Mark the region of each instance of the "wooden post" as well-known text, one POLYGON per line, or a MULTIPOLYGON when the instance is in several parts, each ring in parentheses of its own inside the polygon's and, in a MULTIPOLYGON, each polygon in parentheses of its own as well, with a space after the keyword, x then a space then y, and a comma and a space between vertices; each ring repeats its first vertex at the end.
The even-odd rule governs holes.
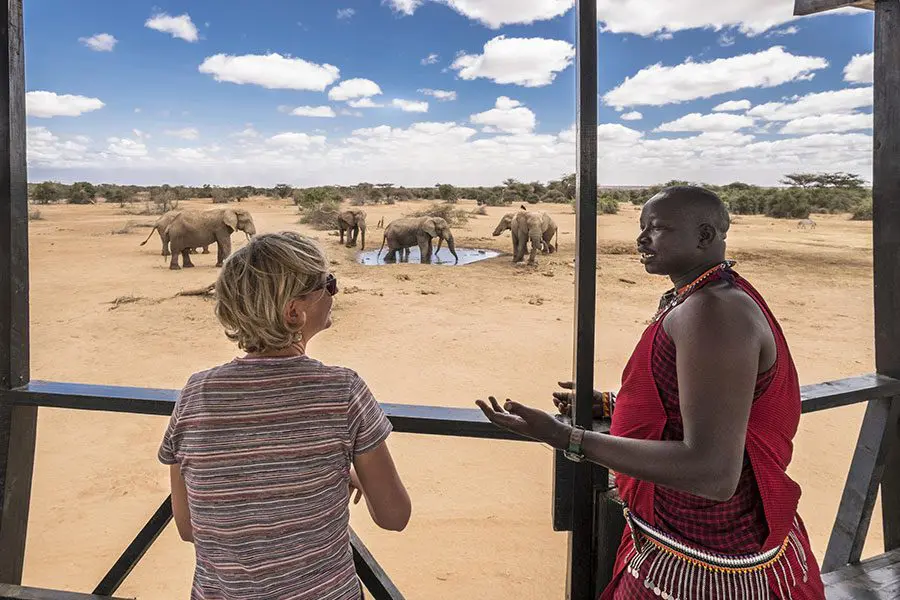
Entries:
MULTIPOLYGON (((874 81, 873 227, 874 303, 876 370, 881 374, 900 379, 900 4, 895 0, 877 0, 875 8, 874 81)), ((887 425, 890 447, 881 488, 885 550, 900 548, 900 424, 895 420, 887 425)))
MULTIPOLYGON (((577 116, 576 121, 577 143, 577 183, 576 226, 578 245, 576 260, 575 344, 573 357, 575 386, 574 422, 589 431, 592 427, 593 382, 596 304, 596 226, 597 204, 597 99, 598 90, 596 1, 592 0, 577 0, 576 7, 578 17, 577 40, 577 116)), ((593 469, 588 462, 574 465, 572 481, 572 530, 569 535, 566 596, 568 600, 592 600, 596 598, 594 496, 593 469)))
MULTIPOLYGON (((25 147, 25 94, 22 17, 22 0, 8 0, 0 11, 5 16, 0 47, 0 64, 4 69, 9 84, 0 94, 0 195, 0 388, 8 389, 26 384, 29 376, 28 319, 27 185, 25 147)), ((0 583, 19 584, 22 575, 35 442, 37 411, 35 407, 15 407, 0 403, 0 541, 0 583)))

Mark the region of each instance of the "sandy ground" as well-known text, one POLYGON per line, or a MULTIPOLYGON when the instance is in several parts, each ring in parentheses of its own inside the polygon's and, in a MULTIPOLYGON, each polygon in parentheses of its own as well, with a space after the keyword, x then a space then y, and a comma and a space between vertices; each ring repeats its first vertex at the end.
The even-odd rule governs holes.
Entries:
MULTIPOLYGON (((503 250, 501 257, 461 267, 412 264, 364 267, 331 234, 299 226, 293 205, 262 198, 241 204, 251 209, 260 232, 289 228, 311 233, 325 244, 344 292, 336 298, 334 327, 313 340, 309 352, 324 361, 358 369, 381 401, 472 408, 474 399, 494 394, 548 406, 557 381, 571 375, 574 279, 574 216, 567 205, 532 206, 552 212, 560 227, 560 254, 540 257, 537 268, 511 265, 509 233, 497 239, 490 235, 505 208, 494 208, 456 229, 457 245, 503 250)), ((178 389, 191 373, 229 360, 238 353, 215 321, 210 300, 172 296, 179 290, 207 285, 215 279, 214 255, 195 257, 196 269, 169 272, 156 236, 143 248, 138 245, 150 230, 135 226, 127 233, 114 233, 130 222, 147 223, 154 218, 127 215, 114 205, 40 207, 44 219, 31 224, 32 377, 37 379, 178 389), (121 295, 143 298, 117 307, 109 303, 121 295)), ((545 599, 563 596, 566 558, 566 534, 551 531, 551 450, 536 444, 394 434, 389 442, 414 502, 413 520, 402 535, 378 531, 361 506, 353 507, 353 525, 407 598, 545 599)), ((167 470, 154 458, 167 418, 41 409, 24 584, 81 591, 91 590, 167 494, 167 470)), ((815 231, 798 231, 795 222, 740 216, 728 238, 737 269, 761 289, 785 328, 803 385, 873 371, 870 223, 849 222, 845 216, 821 216, 815 231)), ((599 217, 597 386, 616 388, 625 362, 668 282, 645 274, 633 251, 638 211, 626 205, 619 215, 599 217)), ((790 472, 803 486, 800 510, 810 529, 817 557, 822 558, 857 435, 863 407, 850 407, 803 417, 790 472)), ((193 547, 180 541, 170 525, 117 595, 162 600, 187 597, 193 568, 193 547)), ((395 218, 421 207, 421 203, 368 207, 370 223, 395 218)), ((879 551, 881 540, 880 506, 873 520, 866 555, 879 551)), ((382 232, 371 227, 368 246, 378 247, 382 232)), ((243 236, 234 235, 235 248, 243 244, 243 236)))

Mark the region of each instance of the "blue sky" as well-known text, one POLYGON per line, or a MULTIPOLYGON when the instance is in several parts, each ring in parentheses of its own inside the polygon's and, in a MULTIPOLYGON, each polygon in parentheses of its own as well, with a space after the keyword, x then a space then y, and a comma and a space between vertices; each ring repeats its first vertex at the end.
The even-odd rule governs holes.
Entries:
MULTIPOLYGON (((463 185, 496 185, 508 177, 542 181, 574 170, 575 24, 574 0, 401 0, 144 2, 111 0, 25 2, 26 76, 29 136, 29 180, 202 184, 311 185, 365 181, 417 185, 451 182, 463 185)), ((712 5, 705 0, 598 0, 600 77, 600 176, 606 184, 649 184, 674 178, 720 183, 738 179, 769 185, 791 170, 850 170, 870 178, 872 14, 862 10, 793 20, 791 0, 738 0, 712 5)))

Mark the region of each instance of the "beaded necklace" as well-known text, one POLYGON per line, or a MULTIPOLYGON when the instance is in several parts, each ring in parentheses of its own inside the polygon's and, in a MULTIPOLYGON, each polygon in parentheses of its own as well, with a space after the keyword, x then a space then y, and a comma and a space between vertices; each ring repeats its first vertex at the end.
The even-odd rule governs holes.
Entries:
POLYGON ((684 301, 697 286, 714 274, 723 271, 730 269, 737 262, 729 260, 726 260, 709 269, 689 283, 679 288, 673 288, 664 294, 661 298, 658 310, 652 319, 651 323, 657 322, 661 316, 684 301))

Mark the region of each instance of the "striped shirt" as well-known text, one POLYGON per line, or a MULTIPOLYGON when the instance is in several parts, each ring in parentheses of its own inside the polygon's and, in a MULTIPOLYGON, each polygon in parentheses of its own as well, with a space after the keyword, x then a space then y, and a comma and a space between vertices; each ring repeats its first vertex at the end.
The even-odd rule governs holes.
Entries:
POLYGON ((349 543, 349 470, 354 456, 375 448, 388 437, 392 426, 362 379, 351 369, 326 365, 306 356, 278 358, 237 358, 223 365, 191 376, 179 396, 157 456, 163 464, 179 464, 186 484, 196 555, 196 563, 191 600, 358 600, 361 595, 349 543))

